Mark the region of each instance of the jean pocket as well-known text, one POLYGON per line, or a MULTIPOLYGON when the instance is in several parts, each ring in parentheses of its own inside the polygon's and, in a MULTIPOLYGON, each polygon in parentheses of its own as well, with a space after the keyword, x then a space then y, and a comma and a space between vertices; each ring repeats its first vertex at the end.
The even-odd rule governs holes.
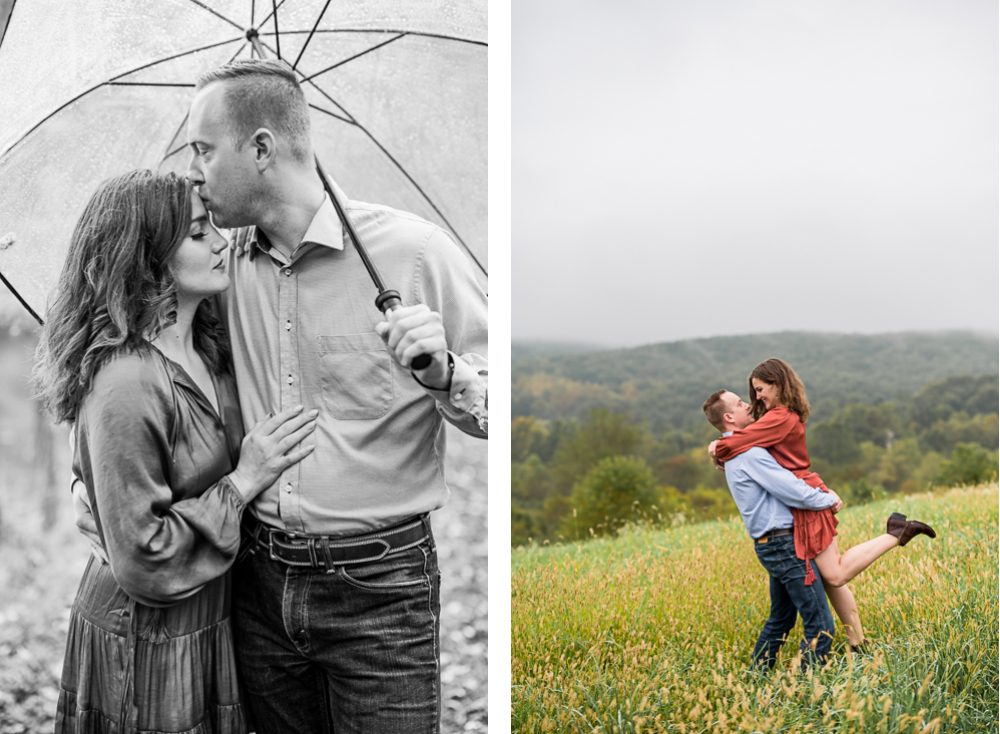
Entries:
POLYGON ((422 546, 391 555, 379 561, 341 567, 341 574, 347 583, 363 589, 388 591, 412 587, 429 587, 430 581, 426 569, 427 554, 422 546))
POLYGON ((393 401, 394 393, 390 356, 379 334, 371 333, 331 336, 317 336, 317 346, 322 367, 320 371, 320 387, 326 407, 336 419, 374 419, 386 415, 393 401))

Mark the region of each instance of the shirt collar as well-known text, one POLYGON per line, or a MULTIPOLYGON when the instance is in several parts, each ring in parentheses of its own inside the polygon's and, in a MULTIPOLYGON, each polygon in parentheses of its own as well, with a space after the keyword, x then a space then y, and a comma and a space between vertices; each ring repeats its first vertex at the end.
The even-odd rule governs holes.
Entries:
POLYGON ((727 437, 733 435, 734 432, 732 431, 727 431, 729 432, 725 432, 721 435, 724 437, 727 437))
MULTIPOLYGON (((324 193, 324 199, 309 225, 299 246, 309 243, 330 247, 339 250, 343 250, 343 227, 336 210, 328 194, 324 193)), ((249 255, 252 260, 258 249, 264 252, 269 252, 271 245, 265 233, 255 226, 250 230, 250 244, 249 255)))

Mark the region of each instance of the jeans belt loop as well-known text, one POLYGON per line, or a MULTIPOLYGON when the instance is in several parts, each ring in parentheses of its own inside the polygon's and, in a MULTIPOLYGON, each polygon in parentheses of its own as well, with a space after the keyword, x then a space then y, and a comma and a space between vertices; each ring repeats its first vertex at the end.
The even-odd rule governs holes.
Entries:
POLYGON ((323 554, 323 564, 325 567, 327 574, 332 574, 336 572, 336 566, 330 552, 329 536, 320 536, 319 541, 323 554))
POLYGON ((316 538, 308 538, 306 541, 306 545, 309 555, 310 562, 314 567, 318 565, 318 558, 316 548, 316 538))

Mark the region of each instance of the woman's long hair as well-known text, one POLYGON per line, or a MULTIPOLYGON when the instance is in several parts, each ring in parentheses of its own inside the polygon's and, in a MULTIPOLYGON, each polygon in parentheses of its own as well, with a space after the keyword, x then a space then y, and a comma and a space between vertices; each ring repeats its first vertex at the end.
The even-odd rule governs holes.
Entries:
POLYGON ((779 399, 781 404, 799 415, 801 422, 805 423, 811 411, 803 383, 792 368, 781 359, 771 358, 759 363, 750 374, 748 378, 751 412, 756 421, 768 411, 758 398, 753 383, 755 379, 778 388, 779 399))
MULTIPOLYGON (((69 250, 39 341, 33 378, 36 396, 57 422, 73 421, 97 371, 115 354, 136 349, 176 321, 177 297, 168 262, 187 235, 192 215, 190 182, 172 173, 162 174, 147 170, 138 170, 104 181, 92 196, 74 230, 69 250)), ((207 300, 199 305, 194 322, 194 343, 214 372, 225 371, 229 355, 221 328, 207 300)))

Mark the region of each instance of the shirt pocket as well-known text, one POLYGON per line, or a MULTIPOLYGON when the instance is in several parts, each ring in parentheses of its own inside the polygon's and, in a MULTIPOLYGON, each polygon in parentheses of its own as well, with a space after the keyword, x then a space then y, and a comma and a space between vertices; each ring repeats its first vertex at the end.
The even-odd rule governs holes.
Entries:
POLYGON ((325 405, 334 417, 340 419, 375 419, 388 414, 394 395, 390 356, 380 336, 372 332, 359 334, 330 336, 322 335, 316 337, 321 364, 320 375, 320 385, 325 405))

